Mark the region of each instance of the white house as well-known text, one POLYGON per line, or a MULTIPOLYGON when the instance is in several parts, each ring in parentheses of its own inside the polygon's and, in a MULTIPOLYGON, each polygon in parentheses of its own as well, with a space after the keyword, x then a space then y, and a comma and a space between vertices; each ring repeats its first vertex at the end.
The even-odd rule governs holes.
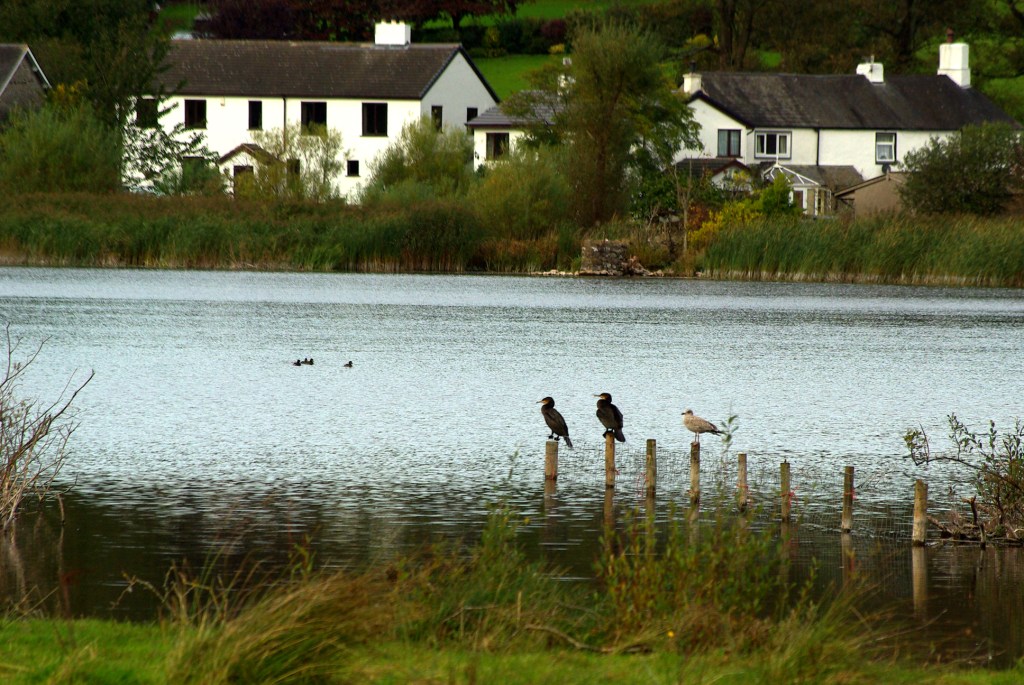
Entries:
POLYGON ((254 162, 258 162, 262 151, 253 144, 252 131, 315 124, 339 131, 346 154, 343 175, 334 182, 339 193, 350 196, 361 187, 375 158, 396 140, 404 125, 427 115, 439 126, 463 128, 467 122, 497 103, 499 99, 461 46, 449 44, 412 44, 409 25, 402 23, 378 23, 373 44, 271 41, 173 40, 166 71, 159 77, 164 88, 173 94, 166 103, 173 108, 159 122, 168 132, 182 122, 189 131, 202 130, 206 145, 221 157, 221 166, 230 176, 252 172, 254 162))
POLYGON ((50 89, 50 84, 28 46, 24 44, 0 44, 0 126, 8 118, 14 109, 38 108, 44 103, 46 90, 50 89))
POLYGON ((540 122, 551 125, 555 116, 556 103, 545 103, 539 98, 533 106, 533 114, 528 118, 510 115, 504 111, 501 105, 496 105, 484 111, 477 117, 468 122, 467 126, 473 135, 474 145, 474 162, 476 166, 489 166, 514 149, 531 125, 540 122))
POLYGON ((738 160, 750 168, 760 168, 765 178, 784 173, 794 186, 794 199, 811 215, 832 213, 834 192, 884 174, 902 161, 907 153, 925 145, 933 137, 943 138, 969 125, 987 122, 1016 123, 982 94, 970 87, 969 46, 962 43, 941 44, 938 74, 885 76, 882 64, 871 62, 859 65, 854 75, 809 75, 720 72, 687 74, 682 87, 701 129, 701 149, 696 156, 738 160))

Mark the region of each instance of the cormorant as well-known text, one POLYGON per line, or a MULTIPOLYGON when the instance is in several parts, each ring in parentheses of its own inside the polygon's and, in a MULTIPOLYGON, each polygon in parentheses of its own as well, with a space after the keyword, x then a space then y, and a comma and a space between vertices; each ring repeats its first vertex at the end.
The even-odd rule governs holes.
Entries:
POLYGON ((699 444, 699 436, 703 433, 710 433, 715 435, 719 435, 723 432, 718 429, 716 425, 698 416, 694 415, 692 409, 687 409, 682 414, 684 426, 695 434, 695 442, 699 444))
POLYGON ((291 364, 294 366, 300 366, 304 363, 302 361, 297 359, 296 361, 291 364))
POLYGON ((315 364, 312 358, 307 358, 303 360, 302 359, 302 364, 311 365, 315 364))
POLYGON ((613 433, 617 441, 624 442, 626 440, 622 430, 623 422, 623 417, 620 411, 612 402, 612 396, 608 393, 602 393, 598 396, 596 415, 600 421, 606 428, 605 434, 609 433, 613 433))
POLYGON ((569 435, 566 423, 562 415, 554 408, 555 402, 552 397, 546 397, 538 401, 542 405, 541 412, 551 432, 548 439, 558 440, 560 436, 564 437, 567 445, 571 450, 573 447, 569 435))
POLYGON ((347 363, 343 365, 344 367, 348 368, 352 368, 353 366, 353 365, 352 361, 348 361, 347 363))

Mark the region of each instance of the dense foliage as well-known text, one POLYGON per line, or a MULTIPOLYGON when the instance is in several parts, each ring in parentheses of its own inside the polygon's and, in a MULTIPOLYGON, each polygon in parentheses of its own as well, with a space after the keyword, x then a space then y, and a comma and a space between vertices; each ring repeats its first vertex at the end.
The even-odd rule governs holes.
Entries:
POLYGON ((1024 191, 1024 151, 1019 132, 1007 124, 986 124, 979 126, 970 126, 944 139, 933 138, 923 147, 906 154, 902 167, 908 173, 905 181, 900 187, 900 195, 909 209, 922 213, 946 214, 965 213, 987 215, 1000 213, 1013 196, 1024 191))

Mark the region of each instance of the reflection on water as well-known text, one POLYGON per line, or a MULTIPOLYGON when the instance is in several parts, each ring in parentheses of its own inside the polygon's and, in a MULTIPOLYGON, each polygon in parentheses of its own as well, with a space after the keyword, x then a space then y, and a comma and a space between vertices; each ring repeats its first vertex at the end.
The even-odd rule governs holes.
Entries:
POLYGON ((688 441, 679 416, 687 406, 717 422, 738 416, 732 450, 750 454, 752 484, 776 493, 778 462, 792 462, 796 507, 795 559, 805 568, 818 559, 821 589, 857 568, 885 577, 883 596, 930 620, 929 630, 969 634, 966 642, 1024 655, 1018 551, 925 549, 924 590, 905 539, 913 478, 926 477, 939 494, 953 481, 946 471, 919 472, 902 458, 904 430, 922 426, 939 440, 950 411, 974 426, 991 419, 1004 426, 1019 414, 1024 378, 1024 299, 1021 291, 681 281, 25 269, 3 268, 0 272, 0 314, 26 342, 49 339, 25 389, 50 397, 73 376, 94 369, 96 377, 79 399, 81 425, 64 478, 76 486, 66 499, 67 527, 62 533, 54 510, 22 521, 0 557, 0 596, 19 598, 44 591, 49 609, 92 614, 151 615, 155 601, 137 590, 124 597, 125 573, 158 583, 172 562, 219 556, 236 565, 254 557, 281 564, 306 539, 326 566, 358 566, 440 537, 457 538, 477 532, 490 504, 504 498, 531 521, 522 528, 524 544, 580 578, 588 576, 606 513, 600 435, 592 395, 610 391, 626 417, 616 509, 643 506, 643 441, 659 440, 658 518, 664 523, 670 501, 683 502, 688 484, 688 441), (578 449, 564 453, 557 490, 544 494, 543 469, 545 428, 536 400, 555 396, 578 449), (842 468, 857 468, 857 529, 845 543, 837 531, 842 468), (316 364, 296 368, 290 362, 307 356, 316 364))

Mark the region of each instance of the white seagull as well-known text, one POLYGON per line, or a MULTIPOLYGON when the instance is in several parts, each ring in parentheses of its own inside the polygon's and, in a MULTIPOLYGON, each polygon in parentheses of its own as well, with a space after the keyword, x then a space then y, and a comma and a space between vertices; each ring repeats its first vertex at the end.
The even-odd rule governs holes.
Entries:
POLYGON ((682 420, 685 427, 695 434, 695 442, 699 444, 699 438, 701 433, 709 433, 719 435, 722 433, 716 425, 698 416, 694 415, 692 409, 686 409, 682 415, 682 420))

